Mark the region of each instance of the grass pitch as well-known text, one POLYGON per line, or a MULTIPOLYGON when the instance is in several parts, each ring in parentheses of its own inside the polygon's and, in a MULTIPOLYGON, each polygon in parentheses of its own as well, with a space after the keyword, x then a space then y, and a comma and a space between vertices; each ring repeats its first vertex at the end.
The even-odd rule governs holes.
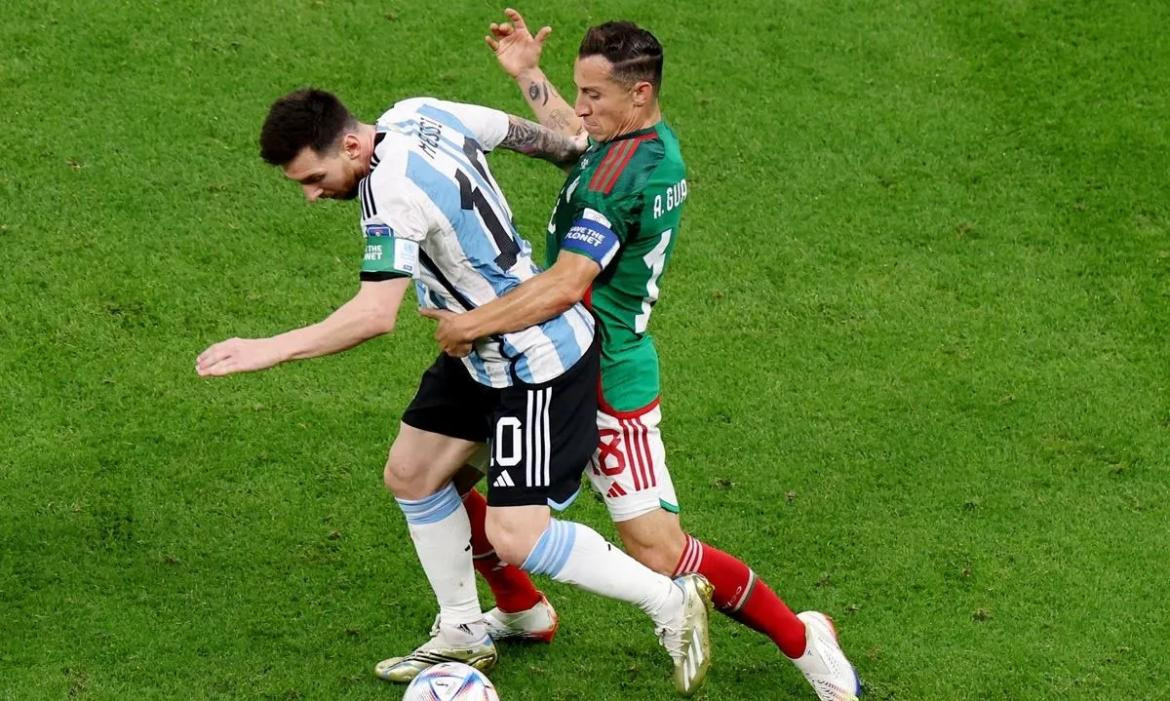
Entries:
MULTIPOLYGON (((662 354, 668 455, 691 530, 748 561, 792 606, 830 612, 874 700, 1169 698, 1170 407, 1166 350, 1170 292, 1169 10, 1159 2, 989 2, 745 2, 726 7, 640 2, 531 3, 519 9, 554 28, 543 65, 562 91, 570 91, 572 53, 586 25, 621 16, 648 25, 667 47, 664 111, 682 140, 692 186, 681 239, 651 326, 662 354)), ((368 120, 400 97, 428 94, 524 112, 523 101, 479 39, 500 10, 491 4, 301 0, 278 3, 16 0, 0 22, 0 263, 0 409, 7 438, 0 446, 0 699, 147 699, 151 698, 396 699, 401 692, 372 678, 372 663, 421 642, 435 610, 397 509, 379 484, 385 446, 433 351, 428 323, 405 310, 397 333, 344 354, 251 376, 201 382, 192 371, 195 354, 222 337, 266 335, 321 318, 353 293, 360 252, 354 204, 312 206, 257 157, 256 132, 271 99, 305 83, 332 89, 368 120)), ((565 623, 554 646, 509 648, 493 678, 505 700, 672 698, 666 660, 639 614, 545 581, 565 623)), ((714 626, 715 668, 701 699, 812 698, 801 677, 759 636, 719 618, 714 626)), ((522 228, 537 244, 560 178, 549 166, 506 154, 491 161, 522 228)), ((583 498, 569 514, 612 535, 601 505, 583 498)))

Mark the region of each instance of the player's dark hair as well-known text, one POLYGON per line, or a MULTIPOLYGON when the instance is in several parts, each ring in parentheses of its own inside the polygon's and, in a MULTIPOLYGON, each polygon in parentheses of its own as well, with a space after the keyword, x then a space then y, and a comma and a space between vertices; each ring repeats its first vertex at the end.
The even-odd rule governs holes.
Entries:
POLYGON ((661 84, 663 61, 663 48, 653 34, 630 21, 611 21, 588 29, 579 48, 578 57, 582 58, 594 55, 603 55, 613 66, 612 72, 615 79, 627 85, 643 81, 651 82, 657 95, 661 84))
POLYGON ((283 166, 292 161, 303 148, 309 146, 316 154, 323 154, 338 142, 345 130, 356 127, 356 120, 341 101, 331 93, 313 88, 307 88, 292 92, 276 100, 271 106, 261 130, 260 141, 260 154, 264 161, 272 165, 283 166))

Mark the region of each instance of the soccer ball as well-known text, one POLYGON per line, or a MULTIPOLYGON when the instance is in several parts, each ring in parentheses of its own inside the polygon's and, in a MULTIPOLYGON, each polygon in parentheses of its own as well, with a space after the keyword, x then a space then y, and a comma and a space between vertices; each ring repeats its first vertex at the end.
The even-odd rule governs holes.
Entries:
POLYGON ((403 701, 499 701, 499 697, 492 683, 483 673, 468 665, 456 662, 445 662, 430 667, 419 673, 411 682, 406 690, 403 701))

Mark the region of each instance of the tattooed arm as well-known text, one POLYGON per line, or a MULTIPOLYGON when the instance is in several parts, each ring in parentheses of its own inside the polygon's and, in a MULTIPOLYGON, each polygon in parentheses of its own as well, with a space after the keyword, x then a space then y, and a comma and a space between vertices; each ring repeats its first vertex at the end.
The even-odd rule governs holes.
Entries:
POLYGON ((525 99, 542 125, 551 130, 571 136, 575 136, 584 133, 582 122, 573 109, 548 80, 540 68, 536 67, 522 72, 514 78, 523 92, 525 99))
POLYGON ((567 167, 576 162, 587 146, 584 136, 571 136, 554 131, 530 121, 510 114, 507 136, 500 142, 499 147, 515 151, 531 157, 544 159, 562 167, 567 167))
POLYGON ((544 41, 551 32, 551 27, 543 27, 534 36, 529 30, 522 16, 515 10, 509 9, 504 11, 510 22, 489 25, 490 35, 485 37, 486 42, 496 55, 502 69, 515 79, 524 96, 540 123, 548 129, 571 136, 583 133, 583 125, 574 110, 549 81, 539 66, 540 56, 544 41))

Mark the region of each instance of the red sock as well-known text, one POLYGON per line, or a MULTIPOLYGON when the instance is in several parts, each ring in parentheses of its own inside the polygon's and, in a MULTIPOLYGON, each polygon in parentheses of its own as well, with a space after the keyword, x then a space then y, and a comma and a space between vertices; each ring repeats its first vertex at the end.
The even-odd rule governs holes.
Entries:
POLYGON ((486 501, 478 491, 473 488, 462 497, 471 525, 471 539, 474 568, 487 582, 495 598, 497 606, 504 612, 514 612, 526 610, 540 601, 541 594, 534 586, 526 573, 522 570, 504 562, 497 556, 485 533, 486 501))
POLYGON ((720 612, 771 638, 786 656, 796 659, 804 653, 806 645, 804 624, 746 564, 734 557, 688 535, 687 543, 673 576, 697 572, 707 578, 714 588, 713 603, 720 612))

